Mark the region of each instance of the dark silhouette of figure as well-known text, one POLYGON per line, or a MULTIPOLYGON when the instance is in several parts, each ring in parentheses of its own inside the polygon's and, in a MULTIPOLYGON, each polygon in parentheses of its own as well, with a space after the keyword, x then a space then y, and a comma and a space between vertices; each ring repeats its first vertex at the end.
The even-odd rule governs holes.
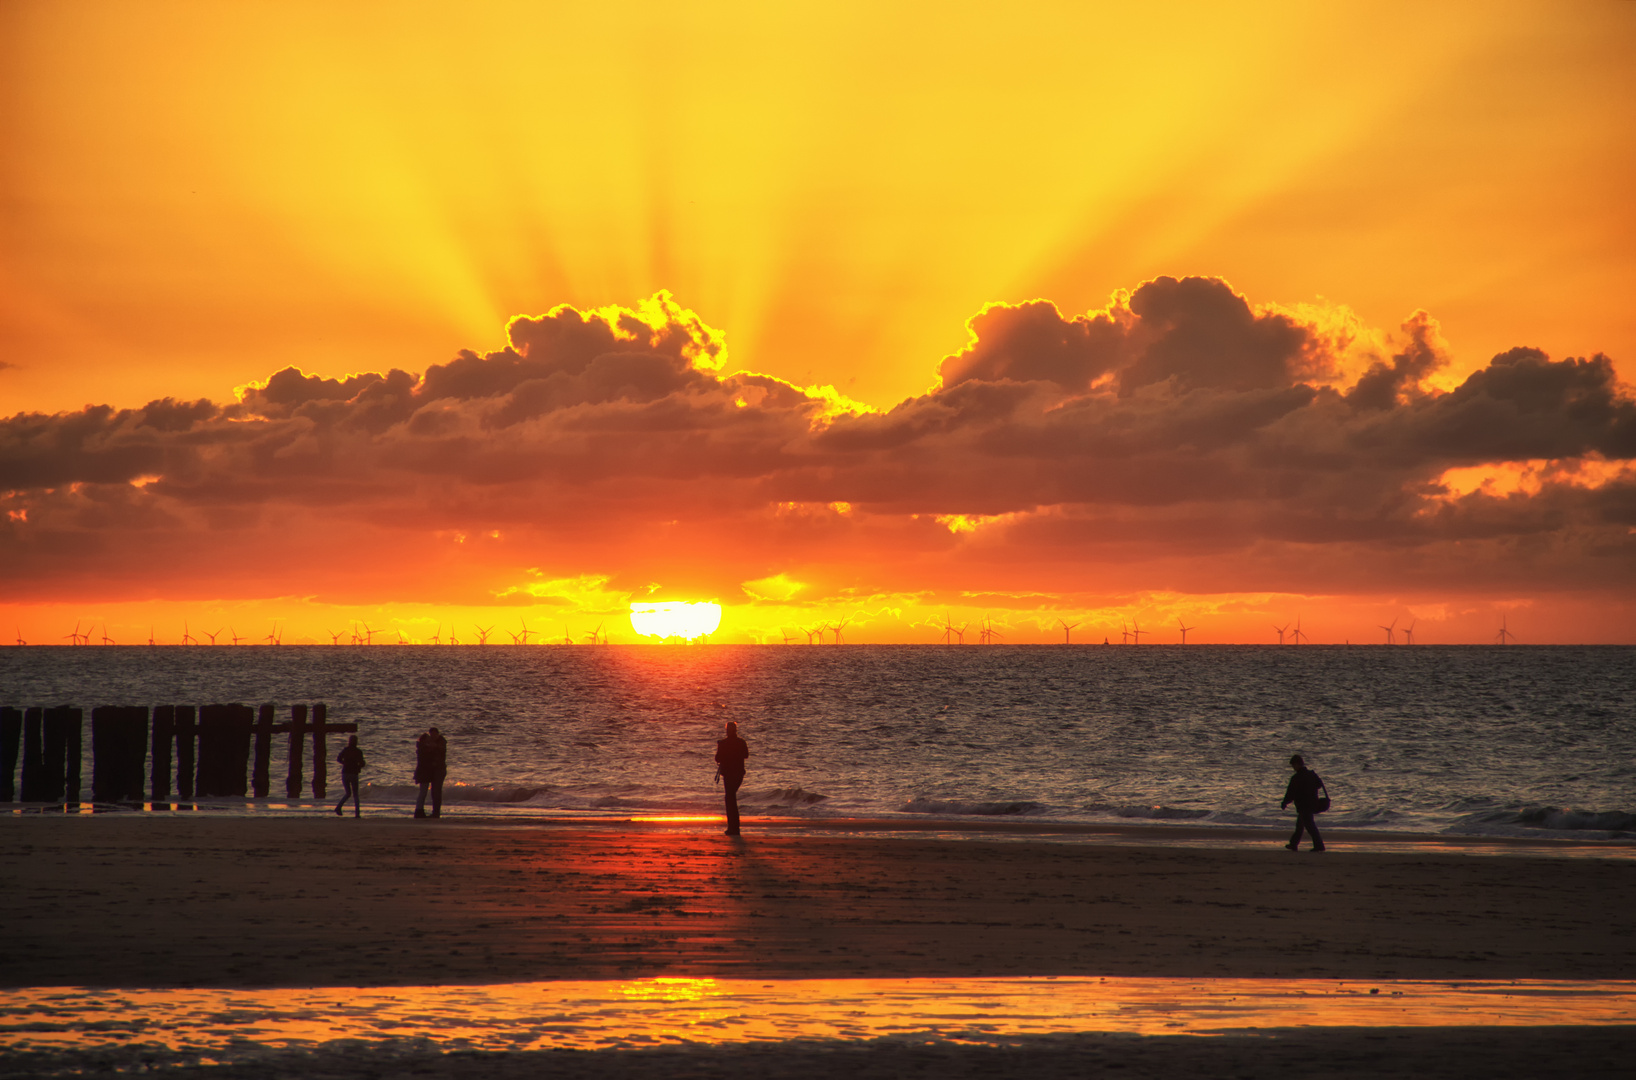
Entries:
POLYGON ((1327 793, 1322 780, 1316 772, 1307 768, 1301 755, 1293 755, 1289 762, 1296 771, 1290 779, 1280 809, 1290 806, 1293 801, 1297 812, 1297 821, 1294 833, 1286 847, 1290 850, 1297 850, 1304 831, 1310 833, 1312 844, 1311 850, 1318 853, 1326 849, 1315 822, 1315 815, 1318 811, 1320 789, 1327 793))
POLYGON ((443 786, 447 771, 446 757, 447 751, 447 742, 436 727, 432 727, 417 740, 417 763, 414 780, 420 786, 414 817, 426 818, 425 805, 429 789, 432 797, 432 818, 440 818, 443 786))
POLYGON ((736 796, 745 776, 745 765, 749 752, 746 742, 738 736, 736 722, 727 722, 725 729, 725 737, 718 741, 715 759, 718 764, 716 777, 724 786, 727 827, 725 835, 740 836, 740 819, 736 796))
POLYGON ((348 745, 340 751, 336 760, 341 766, 343 793, 335 809, 336 816, 342 815, 344 805, 350 795, 354 803, 355 817, 361 817, 359 775, 366 764, 364 756, 358 745, 358 737, 354 735, 349 738, 348 745))

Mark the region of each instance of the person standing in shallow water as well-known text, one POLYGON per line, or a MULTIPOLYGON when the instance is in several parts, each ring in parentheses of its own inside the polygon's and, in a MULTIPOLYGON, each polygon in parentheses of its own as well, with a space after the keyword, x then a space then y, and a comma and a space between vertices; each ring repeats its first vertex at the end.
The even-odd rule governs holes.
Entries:
POLYGON ((736 796, 745 776, 745 765, 749 752, 746 742, 738 736, 736 723, 728 722, 725 727, 725 737, 718 741, 715 759, 718 765, 716 777, 724 786, 727 827, 725 835, 740 836, 740 820, 736 796))
POLYGON ((447 770, 446 760, 447 742, 436 727, 432 727, 417 740, 417 764, 414 777, 419 789, 415 813, 416 818, 426 818, 425 805, 429 790, 432 797, 432 818, 440 818, 443 786, 447 770))
POLYGON ((1312 844, 1311 850, 1318 853, 1326 849, 1315 821, 1319 800, 1319 790, 1326 790, 1322 780, 1316 772, 1307 768, 1301 755, 1296 754, 1289 761, 1295 771, 1289 781, 1280 809, 1288 807, 1293 801, 1297 812, 1297 821, 1294 833, 1286 847, 1290 850, 1297 850, 1304 831, 1310 833, 1312 844))
POLYGON ((341 765, 343 786, 343 794, 335 809, 335 814, 341 816, 349 794, 354 801, 355 817, 361 817, 359 776, 366 763, 362 752, 358 745, 358 737, 354 735, 349 738, 349 744, 337 755, 337 762, 341 765))

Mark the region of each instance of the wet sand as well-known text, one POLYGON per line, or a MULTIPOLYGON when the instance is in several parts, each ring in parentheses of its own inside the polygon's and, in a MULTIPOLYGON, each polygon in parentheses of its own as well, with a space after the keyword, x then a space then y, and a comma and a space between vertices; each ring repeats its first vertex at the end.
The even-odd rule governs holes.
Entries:
MULTIPOLYGON (((8 898, 0 986, 220 987, 397 986, 670 976, 773 979, 1064 975, 1443 980, 1636 979, 1636 928, 1628 917, 1636 860, 1367 850, 1338 844, 1322 855, 1266 849, 1148 846, 1136 835, 1117 843, 753 833, 737 844, 706 828, 485 826, 390 817, 226 818, 113 815, 88 817, 8 816, 0 820, 0 856, 8 898)), ((478 1053, 333 1048, 219 1065, 164 1062, 179 1075, 717 1076, 1082 1075, 1276 1075, 1299 1069, 1337 1076, 1619 1076, 1636 1050, 1636 1027, 1303 1028, 1207 1037, 1088 1034, 930 1045, 911 1039, 621 1050, 478 1053)), ((0 1052, 0 1077, 97 1066, 84 1055, 48 1058, 0 1052)), ((108 1050, 107 1066, 131 1065, 108 1050)))
POLYGON ((317 814, 309 818, 9 817, 0 821, 11 946, 0 953, 0 986, 380 986, 653 976, 800 977, 1099 975, 1423 979, 1624 979, 1636 977, 1635 861, 1366 851, 1335 846, 1323 854, 1267 849, 1223 850, 1043 842, 753 834, 738 843, 703 829, 476 827, 392 817, 356 820, 317 814))

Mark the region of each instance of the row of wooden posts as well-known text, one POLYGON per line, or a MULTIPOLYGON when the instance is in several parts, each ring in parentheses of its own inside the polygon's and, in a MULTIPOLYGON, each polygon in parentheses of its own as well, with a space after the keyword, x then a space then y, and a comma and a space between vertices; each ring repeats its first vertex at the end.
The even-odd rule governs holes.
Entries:
MULTIPOLYGON (((303 785, 303 761, 306 738, 310 733, 313 753, 311 788, 313 799, 326 798, 328 762, 327 734, 357 732, 356 723, 328 723, 326 704, 318 703, 309 708, 304 704, 291 704, 289 721, 277 722, 275 705, 250 706, 242 704, 139 706, 102 706, 91 709, 92 795, 93 802, 144 802, 144 771, 148 773, 151 801, 165 804, 175 799, 226 797, 267 798, 273 735, 288 734, 288 771, 285 783, 285 797, 299 799, 303 785)), ((79 803, 84 709, 72 706, 49 708, 0 707, 0 802, 79 803), (17 780, 20 747, 22 770, 17 780)))

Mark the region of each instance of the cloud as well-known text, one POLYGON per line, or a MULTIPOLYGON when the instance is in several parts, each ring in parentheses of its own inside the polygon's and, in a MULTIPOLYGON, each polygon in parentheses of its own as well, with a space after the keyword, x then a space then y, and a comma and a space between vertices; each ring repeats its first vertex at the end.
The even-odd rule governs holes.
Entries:
POLYGON ((792 581, 808 596, 946 588, 1028 592, 1120 579, 1142 588, 1362 590, 1439 577, 1453 588, 1524 578, 1544 588, 1630 582, 1636 517, 1636 403, 1606 356, 1553 360, 1535 348, 1510 349, 1449 390, 1434 385, 1451 357, 1434 319, 1416 311, 1376 356, 1301 311, 1253 305, 1218 278, 1157 278, 1085 315, 1066 316, 1047 301, 989 305, 970 320, 968 346, 942 361, 938 388, 877 413, 847 407, 829 388, 804 388, 728 365, 724 336, 664 293, 631 308, 557 309, 510 321, 506 348, 427 367, 326 377, 287 367, 222 403, 161 398, 141 408, 16 415, 0 420, 0 578, 14 595, 103 588, 164 589, 186 582, 287 593, 344 592, 527 598, 518 567, 564 582, 592 575, 610 591, 654 581, 776 597, 792 581), (1528 484, 1446 486, 1447 476, 1527 462, 1528 484))

